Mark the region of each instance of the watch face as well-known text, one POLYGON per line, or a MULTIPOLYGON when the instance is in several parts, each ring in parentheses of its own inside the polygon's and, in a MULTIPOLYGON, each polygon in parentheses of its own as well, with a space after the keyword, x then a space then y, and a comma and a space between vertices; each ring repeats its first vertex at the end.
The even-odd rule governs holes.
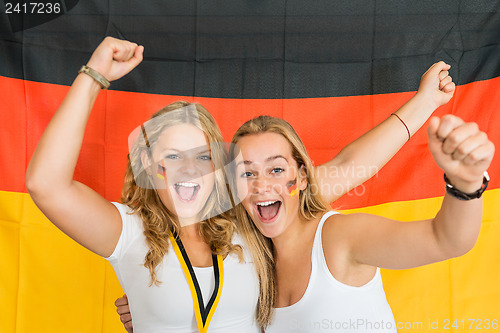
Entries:
POLYGON ((486 170, 483 174, 483 185, 484 183, 486 187, 487 186, 490 180, 490 177, 487 171, 486 170))

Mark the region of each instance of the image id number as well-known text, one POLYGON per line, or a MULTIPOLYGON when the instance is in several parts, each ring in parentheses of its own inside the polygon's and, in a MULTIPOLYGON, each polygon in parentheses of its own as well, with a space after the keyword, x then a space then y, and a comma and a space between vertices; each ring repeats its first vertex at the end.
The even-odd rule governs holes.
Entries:
POLYGON ((60 3, 41 2, 37 2, 15 3, 11 3, 7 2, 5 5, 5 13, 8 14, 59 14, 62 9, 60 3))
POLYGON ((487 330, 491 329, 495 330, 499 328, 498 319, 492 319, 494 320, 486 319, 468 319, 456 320, 452 321, 449 319, 444 319, 444 325, 443 329, 466 329, 470 330, 475 329, 487 330))

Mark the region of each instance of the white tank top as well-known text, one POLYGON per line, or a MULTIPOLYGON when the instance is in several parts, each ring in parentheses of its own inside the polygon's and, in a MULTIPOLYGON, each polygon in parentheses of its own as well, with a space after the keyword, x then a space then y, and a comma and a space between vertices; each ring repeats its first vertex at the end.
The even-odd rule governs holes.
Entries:
MULTIPOLYGON (((127 206, 117 203, 112 203, 117 207, 121 214, 123 226, 121 235, 113 254, 107 259, 112 265, 123 289, 128 296, 134 329, 134 333, 168 333, 198 332, 192 297, 189 286, 179 261, 171 244, 167 254, 158 268, 156 277, 163 283, 159 286, 150 286, 150 271, 144 267, 144 260, 148 249, 143 232, 142 220, 136 215, 126 214, 131 210, 127 206)), ((230 254, 223 260, 224 272, 224 278, 222 290, 219 302, 209 326, 208 332, 217 333, 232 333, 236 332, 251 333, 258 333, 260 330, 255 320, 259 288, 258 278, 251 257, 245 248, 242 238, 235 234, 232 243, 242 245, 246 263, 240 263, 236 255, 230 254)), ((213 267, 193 267, 203 296, 203 301, 206 306, 214 289, 215 283, 213 267)))
POLYGON ((396 326, 393 314, 387 302, 383 286, 379 268, 377 268, 376 273, 372 280, 360 287, 355 287, 344 284, 334 278, 327 266, 322 245, 322 228, 325 220, 337 212, 328 212, 322 218, 317 228, 313 245, 311 258, 312 268, 308 286, 302 298, 296 303, 290 306, 276 309, 271 325, 266 329, 266 333, 310 332, 341 332, 345 333, 374 332, 396 332, 396 326))

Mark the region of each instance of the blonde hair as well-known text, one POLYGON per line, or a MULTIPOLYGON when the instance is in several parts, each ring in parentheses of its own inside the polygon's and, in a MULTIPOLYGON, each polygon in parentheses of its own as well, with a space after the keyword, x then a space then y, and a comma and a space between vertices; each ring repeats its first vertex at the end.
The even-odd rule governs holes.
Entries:
MULTIPOLYGON (((220 130, 212 116, 202 105, 179 101, 168 105, 152 115, 151 119, 160 119, 156 122, 148 122, 147 136, 143 125, 142 130, 143 140, 136 140, 130 151, 122 194, 122 202, 133 210, 130 214, 138 214, 142 221, 147 244, 149 249, 145 257, 144 266, 150 270, 151 284, 158 285, 162 282, 157 279, 156 269, 168 251, 170 231, 179 234, 180 226, 177 216, 168 210, 161 200, 154 186, 144 186, 144 184, 153 184, 152 176, 147 173, 141 161, 141 154, 146 151, 151 157, 151 150, 164 130, 169 127, 180 124, 192 124, 204 132, 208 142, 223 144, 223 139, 220 130), (168 123, 160 121, 162 115, 168 115, 168 123), (186 106, 194 105, 195 111, 188 112, 186 106)), ((211 155, 214 166, 215 181, 214 188, 200 214, 199 232, 214 254, 226 255, 235 252, 242 261, 242 250, 240 246, 232 244, 232 238, 236 228, 232 211, 226 211, 218 204, 230 202, 226 186, 225 174, 223 170, 227 156, 223 149, 211 149, 211 155)))
MULTIPOLYGON (((299 193, 299 212, 301 217, 308 221, 314 219, 320 213, 327 211, 327 206, 319 195, 315 194, 313 190, 317 186, 314 176, 312 163, 304 145, 291 125, 283 119, 266 116, 260 116, 243 124, 234 135, 232 143, 237 144, 242 137, 263 133, 270 132, 282 135, 290 144, 292 155, 298 166, 305 171, 307 179, 307 188, 299 193)), ((271 240, 263 235, 253 223, 251 218, 242 205, 238 204, 235 209, 239 229, 253 256, 259 278, 260 286, 257 314, 257 320, 262 327, 266 327, 270 323, 276 298, 275 264, 273 256, 273 245, 271 240)), ((232 159, 236 153, 232 146, 230 150, 230 158, 232 159)), ((234 181, 234 177, 229 178, 234 181)))

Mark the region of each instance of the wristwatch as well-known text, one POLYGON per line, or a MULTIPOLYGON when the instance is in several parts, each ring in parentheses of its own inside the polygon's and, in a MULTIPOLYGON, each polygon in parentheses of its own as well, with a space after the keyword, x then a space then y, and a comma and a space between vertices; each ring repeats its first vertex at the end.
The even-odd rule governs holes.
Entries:
POLYGON ((483 175, 483 183, 480 189, 474 192, 470 193, 466 193, 459 190, 452 185, 446 175, 447 174, 444 174, 444 178, 446 186, 446 191, 452 196, 460 200, 470 200, 480 198, 487 187, 490 179, 489 175, 486 170, 483 175))

